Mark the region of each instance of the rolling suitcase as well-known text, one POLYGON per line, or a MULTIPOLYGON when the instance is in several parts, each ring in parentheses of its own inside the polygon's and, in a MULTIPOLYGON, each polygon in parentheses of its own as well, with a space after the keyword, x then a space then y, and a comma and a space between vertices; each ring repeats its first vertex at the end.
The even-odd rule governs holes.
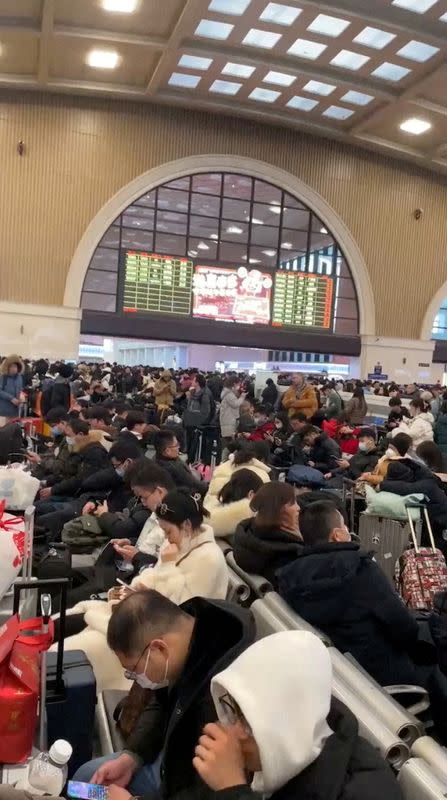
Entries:
MULTIPOLYGON (((412 535, 409 522, 404 520, 401 521, 377 516, 361 512, 359 520, 359 533, 362 549, 374 552, 374 557, 394 587, 396 564, 410 544, 412 535)), ((421 531, 421 521, 416 524, 415 533, 416 540, 420 543, 421 531)))
POLYGON ((441 551, 436 548, 428 513, 426 506, 418 506, 423 509, 425 522, 430 543, 430 547, 420 547, 420 541, 418 542, 409 508, 407 510, 410 530, 414 548, 402 554, 396 569, 396 585, 406 606, 414 610, 423 611, 432 611, 435 593, 447 591, 447 567, 445 559, 441 551))

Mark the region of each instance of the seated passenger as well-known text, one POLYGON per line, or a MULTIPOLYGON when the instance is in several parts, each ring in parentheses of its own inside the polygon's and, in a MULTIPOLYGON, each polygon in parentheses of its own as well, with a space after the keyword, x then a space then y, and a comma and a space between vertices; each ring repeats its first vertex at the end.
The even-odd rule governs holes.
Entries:
MULTIPOLYGON (((149 590, 132 594, 119 604, 111 618, 107 633, 108 645, 128 678, 135 681, 143 688, 153 689, 148 708, 143 710, 123 753, 98 759, 82 766, 74 776, 74 780, 127 787, 130 794, 139 796, 151 793, 156 797, 173 798, 176 794, 193 797, 205 787, 193 767, 194 751, 203 726, 218 719, 209 689, 212 677, 224 669, 253 642, 255 633, 250 612, 234 604, 194 598, 179 607, 157 592, 149 590)), ((128 797, 120 788, 119 799, 124 800, 128 797)))
POLYGON ((112 418, 108 409, 103 406, 96 404, 87 412, 87 420, 89 421, 92 431, 97 431, 101 432, 100 442, 109 451, 117 436, 117 430, 111 425, 112 418))
POLYGON ((332 681, 332 667, 328 649, 311 633, 291 630, 277 633, 262 639, 251 646, 222 672, 212 678, 211 689, 220 724, 211 723, 204 728, 197 745, 193 764, 202 780, 223 800, 247 800, 251 798, 266 797, 276 800, 336 800, 399 800, 402 796, 398 783, 389 766, 371 745, 360 737, 356 718, 341 702, 331 697, 332 681))
POLYGON ((306 464, 326 474, 337 468, 338 462, 341 458, 341 451, 339 446, 334 440, 330 438, 318 428, 309 425, 303 430, 301 435, 306 464))
POLYGON ((240 414, 237 426, 237 434, 243 435, 245 439, 248 438, 249 434, 252 433, 256 426, 254 415, 254 405, 248 400, 244 400, 240 407, 240 414))
POLYGON ((206 494, 204 501, 204 506, 209 513, 209 522, 214 532, 215 537, 232 537, 239 523, 253 515, 250 505, 252 498, 263 485, 262 479, 253 471, 249 469, 240 469, 235 471, 231 478, 223 487, 218 496, 206 494))
POLYGON ((207 492, 208 485, 204 482, 197 480, 186 463, 179 458, 180 447, 177 439, 170 430, 160 430, 153 436, 153 443, 155 447, 155 462, 169 473, 176 486, 181 487, 185 487, 193 492, 199 491, 203 496, 207 492))
POLYGON ((326 474, 325 478, 329 480, 333 479, 331 485, 335 485, 340 479, 347 478, 354 481, 358 480, 363 473, 372 471, 376 466, 379 460, 379 456, 376 445, 375 435, 375 431, 369 428, 362 428, 358 439, 359 443, 358 452, 349 460, 341 458, 338 462, 338 467, 330 473, 326 474))
POLYGON ((410 416, 408 409, 402 403, 400 396, 390 397, 389 404, 390 410, 387 422, 385 426, 387 431, 391 431, 398 427, 403 420, 407 420, 410 416))
POLYGON ((301 547, 298 522, 299 511, 293 487, 287 483, 274 482, 262 486, 250 503, 251 509, 256 515, 240 523, 237 528, 233 541, 234 557, 240 568, 247 572, 263 576, 274 585, 276 584, 276 572, 282 567, 295 560, 301 547))
POLYGON ((441 485, 441 481, 424 466, 411 459, 405 459, 393 462, 389 465, 386 479, 380 485, 381 490, 404 496, 417 493, 425 495, 428 500, 427 509, 437 546, 445 553, 447 552, 447 544, 442 537, 442 533, 447 527, 447 496, 441 485))
POLYGON ((301 451, 302 444, 301 437, 302 431, 308 426, 307 417, 301 412, 297 412, 289 417, 289 424, 290 428, 288 437, 284 441, 281 446, 276 449, 272 461, 273 466, 284 467, 290 466, 295 463, 303 463, 302 450, 301 451))
POLYGON ((409 451, 412 445, 412 439, 408 434, 401 432, 396 435, 393 439, 389 441, 384 455, 379 460, 376 466, 372 472, 365 472, 360 475, 360 480, 365 481, 372 486, 379 486, 386 478, 389 466, 393 461, 406 458, 409 451))
POLYGON ((280 449, 289 438, 292 432, 289 422, 290 419, 286 411, 280 411, 274 415, 273 422, 274 428, 263 437, 269 444, 274 453, 278 447, 280 449))
POLYGON ((235 445, 233 449, 233 453, 227 461, 223 462, 216 467, 210 481, 206 497, 208 501, 211 496, 217 497, 224 486, 239 469, 248 469, 252 471, 261 478, 262 482, 266 483, 270 481, 270 468, 268 464, 270 453, 270 449, 265 442, 254 442, 250 444, 240 442, 235 445))
POLYGON ((156 511, 158 523, 165 535, 166 543, 161 549, 159 559, 155 566, 144 569, 130 583, 131 590, 123 588, 116 599, 106 602, 96 600, 84 601, 74 607, 73 614, 85 613, 84 623, 87 627, 65 640, 65 649, 74 650, 81 649, 86 653, 93 667, 99 691, 104 687, 115 688, 122 686, 122 677, 117 664, 107 649, 105 637, 114 602, 124 597, 127 591, 149 589, 154 589, 178 604, 197 596, 225 600, 228 587, 228 571, 223 553, 215 541, 212 529, 204 523, 204 513, 199 495, 190 496, 186 490, 174 490, 167 493, 156 511))
POLYGON ((66 470, 66 466, 71 452, 66 441, 66 427, 69 417, 67 413, 63 407, 51 409, 45 419, 46 424, 50 426, 51 430, 52 441, 46 452, 40 453, 27 451, 26 456, 31 465, 31 470, 33 475, 41 480, 46 479, 51 476, 57 477, 68 477, 66 470))
POLYGON ((447 480, 447 466, 445 458, 439 446, 433 442, 427 441, 420 444, 416 449, 416 455, 438 479, 442 485, 442 487, 445 491, 447 480))
POLYGON ((260 405, 256 405, 254 411, 254 420, 255 426, 247 438, 253 442, 270 440, 269 438, 273 433, 275 428, 273 420, 270 415, 268 408, 260 405))
POLYGON ((434 437, 443 454, 447 456, 447 400, 443 398, 439 413, 436 420, 434 428, 434 437))
POLYGON ((434 437, 434 432, 433 428, 434 422, 434 417, 428 409, 429 407, 425 401, 420 398, 411 400, 409 409, 410 411, 410 418, 401 422, 398 428, 394 429, 393 436, 398 432, 404 432, 410 435, 412 439, 412 446, 415 450, 423 441, 433 441, 434 437))
POLYGON ((143 452, 146 450, 146 440, 144 435, 147 427, 145 417, 143 412, 134 410, 129 410, 126 415, 125 426, 121 428, 119 435, 119 439, 122 440, 137 441, 143 452))

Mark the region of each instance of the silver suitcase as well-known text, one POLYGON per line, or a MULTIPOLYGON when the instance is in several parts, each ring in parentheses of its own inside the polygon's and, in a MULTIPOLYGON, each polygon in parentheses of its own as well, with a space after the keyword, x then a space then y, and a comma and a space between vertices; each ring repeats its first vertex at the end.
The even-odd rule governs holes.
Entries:
MULTIPOLYGON (((395 566, 405 550, 412 546, 411 528, 409 522, 404 520, 396 520, 377 516, 365 513, 360 513, 359 534, 362 549, 374 553, 374 557, 394 587, 395 566)), ((418 545, 421 540, 422 523, 419 519, 414 524, 418 545)))

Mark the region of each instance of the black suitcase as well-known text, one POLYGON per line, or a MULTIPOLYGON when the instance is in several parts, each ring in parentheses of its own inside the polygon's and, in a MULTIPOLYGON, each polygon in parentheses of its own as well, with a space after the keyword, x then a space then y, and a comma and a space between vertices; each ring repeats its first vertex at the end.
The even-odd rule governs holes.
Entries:
POLYGON ((96 700, 96 682, 92 667, 83 651, 69 651, 64 653, 64 643, 67 593, 68 579, 48 579, 22 583, 14 589, 14 614, 18 611, 20 590, 30 587, 54 592, 55 586, 59 586, 61 593, 59 628, 60 633, 57 653, 48 653, 46 658, 47 674, 46 708, 47 724, 47 742, 50 747, 58 738, 66 739, 72 745, 73 753, 68 764, 68 778, 72 777, 76 770, 84 763, 92 758, 93 748, 93 736, 96 700))

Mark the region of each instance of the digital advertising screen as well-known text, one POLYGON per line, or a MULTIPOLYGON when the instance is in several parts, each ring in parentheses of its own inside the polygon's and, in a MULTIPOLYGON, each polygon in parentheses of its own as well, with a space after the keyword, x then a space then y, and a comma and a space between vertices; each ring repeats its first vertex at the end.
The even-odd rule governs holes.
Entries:
POLYGON ((189 315, 191 311, 192 288, 193 278, 193 262, 185 258, 165 256, 128 250, 124 252, 123 312, 148 312, 165 313, 179 315, 189 315))
POLYGON ((273 301, 272 326, 278 327, 289 326, 309 327, 324 329, 330 329, 332 324, 332 305, 334 286, 333 279, 325 276, 296 272, 280 271, 275 274, 273 301))
POLYGON ((238 323, 267 325, 270 321, 270 301, 273 282, 272 275, 255 269, 250 269, 246 267, 232 268, 201 266, 196 266, 194 271, 193 284, 193 317, 212 318, 218 321, 225 321, 238 323))

